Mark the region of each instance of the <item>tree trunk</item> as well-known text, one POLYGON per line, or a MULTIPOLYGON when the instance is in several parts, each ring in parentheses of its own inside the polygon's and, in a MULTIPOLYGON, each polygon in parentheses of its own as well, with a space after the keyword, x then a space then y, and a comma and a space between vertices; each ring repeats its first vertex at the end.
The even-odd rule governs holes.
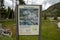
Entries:
POLYGON ((0 21, 1 19, 1 10, 0 12, 0 21))
POLYGON ((44 15, 44 20, 46 20, 47 19, 46 12, 44 15))

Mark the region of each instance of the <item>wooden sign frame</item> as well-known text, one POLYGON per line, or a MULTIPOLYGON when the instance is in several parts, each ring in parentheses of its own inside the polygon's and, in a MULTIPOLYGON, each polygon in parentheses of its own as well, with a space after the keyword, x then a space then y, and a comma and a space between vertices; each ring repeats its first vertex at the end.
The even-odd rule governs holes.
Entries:
POLYGON ((19 7, 22 6, 39 6, 39 13, 40 11, 39 16, 39 31, 38 40, 41 40, 41 25, 42 21, 41 23, 42 16, 41 13, 42 9, 42 5, 19 5, 21 6, 17 6, 16 11, 16 24, 17 32, 16 30, 17 36, 17 40, 19 40, 19 24, 20 26, 19 21, 19 7))

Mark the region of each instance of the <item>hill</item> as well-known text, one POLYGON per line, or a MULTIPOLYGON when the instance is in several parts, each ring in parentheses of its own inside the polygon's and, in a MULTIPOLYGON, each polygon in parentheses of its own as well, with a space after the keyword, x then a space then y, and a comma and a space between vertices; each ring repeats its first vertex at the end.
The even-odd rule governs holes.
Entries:
POLYGON ((58 3, 57 3, 51 6, 46 10, 42 11, 43 15, 46 14, 48 17, 48 15, 53 16, 60 16, 60 2, 58 3))

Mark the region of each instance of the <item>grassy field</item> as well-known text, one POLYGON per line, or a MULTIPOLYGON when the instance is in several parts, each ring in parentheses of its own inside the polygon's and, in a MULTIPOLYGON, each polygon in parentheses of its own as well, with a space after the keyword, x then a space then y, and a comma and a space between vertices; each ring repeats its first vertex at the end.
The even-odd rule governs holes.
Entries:
POLYGON ((5 29, 9 28, 10 29, 12 33, 12 37, 2 36, 0 34, 0 40, 16 40, 16 25, 14 20, 10 19, 11 20, 6 20, 8 21, 4 20, 0 21, 0 23, 1 23, 3 28, 5 29))
MULTIPOLYGON (((50 20, 42 20, 42 33, 41 33, 41 38, 42 38, 42 40, 60 40, 60 29, 57 27, 57 21, 50 21, 50 20)), ((38 36, 21 36, 19 37, 19 40, 38 40, 38 36)), ((15 26, 11 25, 14 24, 14 22, 10 20, 10 21, 7 22, 3 22, 3 25, 5 25, 5 28, 7 25, 9 27, 12 29, 13 35, 15 35, 14 29, 15 30, 15 26), (10 24, 8 25, 8 24, 10 24), (9 26, 10 25, 10 26, 9 26), (13 27, 12 27, 13 26, 13 27)), ((15 37, 14 36, 11 38, 10 37, 0 37, 0 40, 2 39, 2 40, 15 40, 15 37)))
POLYGON ((55 21, 43 20, 42 23, 42 40, 60 40, 60 29, 58 29, 57 25, 57 21, 55 21))
POLYGON ((17 39, 13 37, 1 36, 0 36, 0 40, 15 40, 17 39))

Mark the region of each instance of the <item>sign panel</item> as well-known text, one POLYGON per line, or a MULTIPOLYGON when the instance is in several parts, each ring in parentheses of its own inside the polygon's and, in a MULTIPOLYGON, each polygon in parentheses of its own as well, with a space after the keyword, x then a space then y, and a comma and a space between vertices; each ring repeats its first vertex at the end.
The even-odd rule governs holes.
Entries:
POLYGON ((19 31, 19 35, 39 35, 39 23, 40 11, 40 6, 37 6, 33 5, 35 6, 29 5, 20 5, 18 8, 18 25, 19 31))

